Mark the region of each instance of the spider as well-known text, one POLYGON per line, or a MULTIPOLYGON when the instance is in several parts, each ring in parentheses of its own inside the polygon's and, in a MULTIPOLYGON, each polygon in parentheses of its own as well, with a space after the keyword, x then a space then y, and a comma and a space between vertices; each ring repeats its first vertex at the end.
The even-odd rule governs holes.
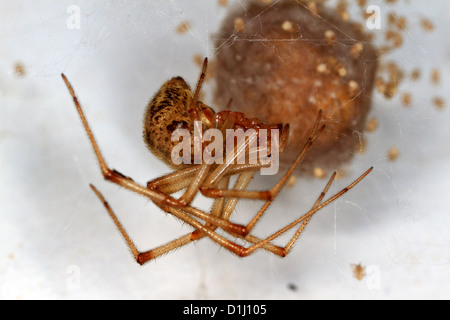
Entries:
MULTIPOLYGON (((238 155, 249 155, 250 151, 249 146, 234 149, 235 157, 230 159, 224 157, 223 163, 208 163, 204 161, 199 164, 174 164, 171 155, 174 145, 170 135, 177 129, 183 128, 191 132, 195 130, 193 121, 201 121, 201 130, 215 128, 225 135, 226 130, 239 128, 254 129, 253 139, 264 129, 275 129, 281 132, 275 140, 268 134, 266 150, 270 159, 275 150, 282 152, 287 143, 289 126, 280 124, 271 125, 265 124, 257 119, 248 119, 243 113, 226 110, 216 113, 209 107, 198 99, 207 69, 206 57, 194 94, 182 77, 175 77, 165 83, 149 103, 144 119, 144 139, 151 151, 176 171, 148 182, 146 186, 138 184, 134 180, 107 166, 89 125, 73 88, 64 74, 61 75, 69 91, 94 151, 102 174, 105 179, 150 199, 161 209, 181 220, 192 227, 194 231, 151 250, 142 252, 138 250, 103 195, 90 183, 90 187, 101 201, 125 240, 135 259, 141 265, 175 249, 202 238, 207 237, 238 256, 245 257, 259 249, 264 249, 282 257, 286 256, 314 214, 344 194, 362 180, 372 169, 371 167, 352 183, 324 202, 323 199, 335 177, 335 172, 331 177, 315 203, 309 211, 291 223, 264 239, 259 238, 251 234, 253 228, 279 193, 308 150, 324 129, 324 125, 320 126, 321 111, 318 115, 309 137, 300 153, 292 165, 272 189, 263 191, 246 190, 256 171, 268 166, 268 162, 263 162, 238 164, 234 161, 238 155), (265 203, 247 225, 236 224, 229 220, 239 199, 261 199, 265 203), (210 212, 205 212, 191 205, 192 200, 199 193, 214 199, 210 212), (270 242, 294 227, 299 227, 286 246, 282 247, 270 242), (249 246, 241 245, 227 238, 227 233, 230 237, 243 239, 249 246), (229 186, 232 175, 237 177, 234 185, 229 186), (183 194, 177 198, 171 195, 184 190, 183 194), (220 227, 225 234, 216 232, 220 227)), ((201 143, 202 151, 207 147, 207 143, 201 143)), ((261 152, 261 146, 256 150, 261 152)))

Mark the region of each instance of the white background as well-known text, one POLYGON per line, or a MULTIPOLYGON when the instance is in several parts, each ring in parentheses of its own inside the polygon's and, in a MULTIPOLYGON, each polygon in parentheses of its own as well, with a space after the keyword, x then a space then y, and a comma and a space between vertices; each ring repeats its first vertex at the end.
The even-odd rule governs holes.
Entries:
MULTIPOLYGON (((290 255, 282 259, 265 252, 258 252, 245 259, 239 258, 206 239, 142 266, 136 263, 103 207, 88 186, 92 182, 104 194, 141 250, 149 249, 191 230, 155 207, 151 202, 103 180, 90 145, 60 75, 63 71, 73 84, 109 165, 143 184, 169 170, 148 152, 142 140, 142 117, 147 102, 165 80, 176 75, 183 76, 193 87, 200 69, 193 61, 194 54, 213 57, 216 32, 227 10, 211 0, 197 1, 15 1, 1 0, 0 8, 0 298, 17 299, 77 298, 166 299, 349 299, 450 298, 450 211, 449 207, 450 173, 450 114, 448 108, 437 110, 430 101, 438 94, 449 101, 450 44, 448 35, 450 3, 444 0, 424 1, 398 1, 396 8, 379 3, 381 10, 392 10, 410 20, 404 46, 390 57, 406 69, 421 68, 423 77, 417 82, 405 81, 400 89, 413 92, 413 102, 410 108, 401 107, 399 97, 389 101, 375 94, 372 114, 381 121, 377 132, 367 135, 368 149, 347 168, 349 176, 336 182, 331 191, 337 191, 370 166, 375 166, 373 173, 356 188, 314 218, 290 255), (70 5, 80 6, 80 29, 71 30, 66 25, 69 15, 66 11, 70 5), (366 267, 367 276, 361 281, 354 279, 351 265, 359 263, 366 267), (442 80, 439 86, 430 86, 429 75, 431 68, 441 69, 442 80), (422 16, 434 21, 437 30, 429 34, 419 27, 422 16), (400 157, 394 162, 387 161, 386 154, 392 145, 400 149, 400 157), (191 27, 185 35, 174 32, 181 21, 189 21, 191 27), (13 72, 16 62, 24 63, 26 75, 22 78, 13 72)), ((314 202, 325 182, 300 179, 296 187, 284 190, 255 231, 260 235, 267 234, 297 217, 314 202)), ((233 217, 241 223, 246 222, 257 207, 242 201, 233 217)), ((260 184, 269 187, 275 183, 274 177, 259 180, 260 184)), ((207 86, 204 93, 210 100, 212 90, 207 86)), ((199 200, 198 205, 207 209, 207 204, 199 200)))

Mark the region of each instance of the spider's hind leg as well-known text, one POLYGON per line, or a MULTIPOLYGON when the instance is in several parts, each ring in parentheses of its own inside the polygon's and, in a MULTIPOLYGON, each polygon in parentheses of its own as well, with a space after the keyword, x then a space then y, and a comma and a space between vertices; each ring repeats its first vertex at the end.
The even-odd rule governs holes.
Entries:
POLYGON ((103 204, 112 219, 122 235, 134 257, 137 262, 141 265, 151 260, 168 253, 173 250, 174 250, 199 239, 198 235, 195 231, 191 233, 185 235, 153 249, 144 252, 140 252, 136 247, 126 231, 108 203, 101 193, 92 185, 90 185, 91 189, 92 189, 103 204))

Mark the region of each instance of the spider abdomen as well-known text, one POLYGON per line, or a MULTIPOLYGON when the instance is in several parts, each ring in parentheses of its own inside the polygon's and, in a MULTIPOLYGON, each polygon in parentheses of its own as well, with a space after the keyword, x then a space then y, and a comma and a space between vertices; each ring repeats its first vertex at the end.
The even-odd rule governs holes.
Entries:
POLYGON ((175 166, 171 160, 171 151, 178 141, 171 141, 172 133, 177 129, 184 129, 192 133, 194 129, 194 123, 189 114, 189 107, 192 101, 193 97, 192 91, 182 77, 175 77, 165 83, 155 95, 150 102, 147 107, 144 118, 144 128, 143 137, 150 151, 170 166, 175 166))

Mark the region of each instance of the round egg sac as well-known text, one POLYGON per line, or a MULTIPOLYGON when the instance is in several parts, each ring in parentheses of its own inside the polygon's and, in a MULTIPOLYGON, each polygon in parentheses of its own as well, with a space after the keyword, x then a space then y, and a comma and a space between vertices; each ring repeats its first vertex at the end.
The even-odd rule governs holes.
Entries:
POLYGON ((268 5, 260 1, 250 1, 245 8, 239 6, 230 11, 216 34, 215 78, 214 102, 217 108, 225 107, 232 98, 232 109, 243 112, 249 117, 257 117, 266 123, 282 123, 291 125, 288 146, 280 158, 281 164, 285 167, 293 162, 306 142, 319 111, 323 111, 325 130, 314 144, 300 167, 303 172, 313 173, 315 168, 335 170, 348 162, 362 145, 364 128, 371 103, 372 91, 377 68, 377 53, 361 25, 346 19, 318 2, 307 1, 282 1, 268 5))

